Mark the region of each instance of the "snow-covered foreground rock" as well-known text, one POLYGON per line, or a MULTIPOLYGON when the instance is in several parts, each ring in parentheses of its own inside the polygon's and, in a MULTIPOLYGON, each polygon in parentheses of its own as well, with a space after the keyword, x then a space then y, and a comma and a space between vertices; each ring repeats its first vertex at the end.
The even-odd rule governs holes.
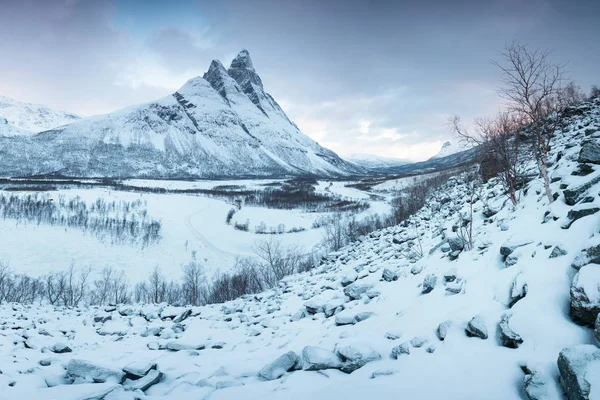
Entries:
POLYGON ((452 178, 415 216, 401 225, 373 233, 341 251, 331 254, 314 271, 285 278, 276 289, 223 304, 191 308, 156 305, 123 305, 105 308, 60 309, 47 306, 2 305, 0 309, 0 398, 111 399, 251 399, 262 398, 285 399, 397 399, 594 399, 600 395, 600 359, 597 338, 600 297, 599 255, 600 158, 580 160, 581 149, 600 140, 600 102, 593 107, 580 108, 564 133, 558 133, 552 144, 550 171, 557 200, 549 204, 540 181, 530 181, 514 208, 494 179, 475 190, 472 204, 467 203, 465 177, 452 178), (469 220, 473 222, 472 247, 460 233, 469 220))

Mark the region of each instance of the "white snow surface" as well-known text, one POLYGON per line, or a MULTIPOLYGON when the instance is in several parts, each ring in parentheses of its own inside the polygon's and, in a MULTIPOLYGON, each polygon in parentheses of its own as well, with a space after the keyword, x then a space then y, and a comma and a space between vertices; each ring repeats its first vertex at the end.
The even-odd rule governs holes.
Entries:
MULTIPOLYGON (((557 356, 563 348, 581 344, 597 344, 589 329, 573 324, 569 316, 569 290, 575 271, 570 265, 580 250, 599 243, 600 213, 576 220, 567 230, 561 224, 572 207, 565 204, 563 196, 549 204, 540 180, 531 181, 516 207, 510 205, 497 179, 492 179, 478 190, 473 206, 473 250, 462 251, 453 262, 446 251, 445 238, 470 210, 463 175, 449 180, 408 223, 375 232, 331 255, 315 270, 284 278, 277 288, 222 304, 191 308, 193 314, 179 325, 157 315, 175 313, 164 305, 127 305, 113 311, 92 307, 69 309, 39 305, 1 305, 0 364, 3 399, 28 398, 84 399, 96 397, 99 390, 111 394, 105 399, 364 399, 524 399, 522 367, 540 371, 547 399, 563 399, 558 379, 557 356), (351 345, 361 355, 377 353, 381 356, 349 374, 330 368, 322 371, 290 371, 269 382, 258 377, 259 370, 289 351, 300 355, 305 346, 314 346, 333 352, 351 345), (70 385, 64 370, 70 359, 83 359, 118 370, 132 362, 154 362, 165 376, 143 393, 132 393, 109 383, 70 385), (517 349, 502 347, 498 339, 498 322, 510 313, 510 326, 524 341, 517 349), (373 313, 352 325, 336 325, 336 318, 318 310, 327 304, 342 305, 345 314, 373 313), (478 315, 490 335, 487 339, 466 336, 465 327, 473 317, 478 315), (503 243, 528 243, 515 250, 516 262, 507 267, 499 253, 503 243), (510 308, 509 297, 514 280, 528 283, 527 295, 510 308), (418 337, 423 346, 406 345, 410 354, 389 357, 393 347, 418 337), (120 332, 114 335, 99 335, 107 323, 93 322, 95 316, 112 315, 110 326, 120 332), (423 279, 431 273, 438 279, 431 293, 422 294, 423 279), (60 341, 73 348, 71 353, 53 354, 47 348, 60 341), (452 322, 444 342, 435 337, 439 323, 452 322), (560 257, 548 258, 556 244, 568 253, 560 257), (381 279, 385 268, 394 272, 399 279, 388 281, 381 279), (451 270, 458 277, 455 282, 444 282, 444 275, 451 270), (499 212, 488 219, 481 214, 488 207, 499 212), (357 280, 345 289, 341 283, 350 276, 357 280), (150 328, 157 328, 158 336, 141 335, 150 328), (308 301, 317 314, 306 315, 308 301), (547 212, 558 218, 542 223, 547 212), (460 287, 458 294, 445 289, 460 287), (53 336, 40 335, 41 328, 53 336)), ((580 183, 589 182, 590 176, 571 177, 584 134, 579 124, 600 126, 600 102, 594 112, 576 120, 566 132, 558 132, 552 144, 549 159, 554 160, 561 151, 560 161, 551 163, 550 173, 554 178, 567 177, 580 183)), ((598 208, 600 183, 595 183, 586 191, 594 196, 588 206, 598 208)), ((560 181, 551 183, 552 192, 561 193, 560 181)))

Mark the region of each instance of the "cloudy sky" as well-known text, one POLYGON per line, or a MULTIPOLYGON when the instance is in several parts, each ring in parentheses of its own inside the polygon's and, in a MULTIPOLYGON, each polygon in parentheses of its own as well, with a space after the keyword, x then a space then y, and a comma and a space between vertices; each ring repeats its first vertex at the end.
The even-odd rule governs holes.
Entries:
POLYGON ((108 112, 168 95, 190 78, 204 73, 213 58, 227 64, 243 48, 248 49, 267 89, 307 135, 342 155, 361 153, 420 160, 435 154, 445 140, 453 140, 445 124, 449 115, 458 114, 466 120, 495 113, 500 104, 496 91, 501 76, 491 62, 505 44, 516 39, 535 48, 551 49, 556 62, 568 62, 569 75, 587 92, 592 84, 600 84, 600 29, 598 24, 599 0, 474 0, 470 1, 296 0, 180 0, 176 1, 132 0, 0 0, 0 94, 88 116, 108 112))

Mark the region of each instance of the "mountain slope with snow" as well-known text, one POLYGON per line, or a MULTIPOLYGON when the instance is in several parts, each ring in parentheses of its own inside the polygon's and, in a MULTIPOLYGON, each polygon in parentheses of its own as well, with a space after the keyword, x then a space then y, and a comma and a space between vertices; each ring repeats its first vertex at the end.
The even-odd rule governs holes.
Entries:
POLYGON ((404 165, 412 163, 408 160, 387 157, 383 157, 369 154, 353 154, 345 157, 345 159, 366 169, 376 169, 392 167, 404 165))
POLYGON ((430 158, 429 160, 432 160, 447 157, 451 155, 471 149, 471 146, 467 146, 462 144, 457 145, 450 142, 451 141, 446 141, 442 146, 442 147, 438 153, 430 158))
POLYGON ((7 141, 0 150, 0 173, 11 175, 49 174, 75 176, 146 177, 185 178, 305 175, 338 176, 363 172, 360 167, 342 160, 333 152, 322 147, 301 132, 287 117, 275 100, 265 92, 248 53, 244 49, 233 61, 228 71, 219 61, 213 61, 204 76, 191 79, 174 94, 158 100, 105 115, 90 118, 19 141, 7 141), (22 147, 28 148, 27 155, 22 155, 22 147))
POLYGON ((40 105, 22 102, 6 97, 0 95, 0 137, 5 136, 31 135, 35 133, 52 129, 77 121, 81 118, 74 114, 53 110, 44 106, 40 105))
MULTIPOLYGON (((565 130, 556 132, 549 150, 551 188, 557 199, 549 203, 539 179, 532 180, 519 193, 519 204, 512 206, 498 178, 478 184, 470 171, 449 180, 441 189, 432 194, 424 207, 403 224, 372 233, 330 255, 313 271, 284 278, 277 288, 219 305, 186 308, 163 305, 127 305, 74 309, 35 305, 1 305, 0 312, 6 334, 0 336, 0 379, 7 384, 1 395, 11 398, 29 398, 194 399, 353 399, 357 398, 390 399, 594 399, 600 388, 599 312, 600 308, 600 197, 600 100, 577 108, 565 120, 565 130)), ((531 173, 537 168, 533 160, 523 166, 531 173)))

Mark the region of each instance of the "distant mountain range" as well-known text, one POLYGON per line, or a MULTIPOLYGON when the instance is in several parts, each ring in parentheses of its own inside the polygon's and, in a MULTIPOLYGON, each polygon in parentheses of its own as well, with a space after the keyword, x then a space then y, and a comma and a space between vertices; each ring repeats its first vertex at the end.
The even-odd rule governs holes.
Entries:
POLYGON ((48 130, 77 121, 81 118, 74 114, 61 111, 56 111, 41 105, 22 102, 6 97, 0 96, 0 137, 8 137, 28 135, 32 135, 39 132, 48 130))
POLYGON ((16 176, 35 175, 94 177, 205 178, 314 175, 332 177, 366 173, 362 166, 342 160, 337 154, 323 147, 302 133, 288 117, 271 95, 264 91, 262 80, 255 70, 248 51, 242 50, 227 69, 217 60, 213 61, 204 76, 191 79, 175 93, 159 100, 104 115, 78 120, 77 116, 65 113, 62 119, 46 108, 20 107, 29 114, 22 117, 23 123, 12 123, 8 120, 5 137, 0 137, 0 175, 16 176), (43 131, 33 136, 27 132, 43 131))
POLYGON ((374 169, 392 167, 404 165, 412 163, 412 161, 400 159, 379 156, 367 154, 353 154, 345 157, 346 160, 367 169, 374 169))

